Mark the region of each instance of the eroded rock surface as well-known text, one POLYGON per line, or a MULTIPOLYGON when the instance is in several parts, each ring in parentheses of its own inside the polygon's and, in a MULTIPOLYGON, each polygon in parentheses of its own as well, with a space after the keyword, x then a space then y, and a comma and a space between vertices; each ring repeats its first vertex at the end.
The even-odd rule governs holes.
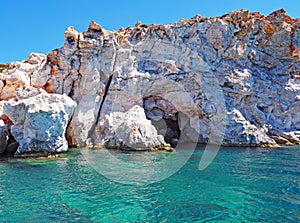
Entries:
POLYGON ((5 153, 7 150, 8 143, 10 134, 9 132, 9 128, 6 126, 2 120, 0 120, 0 154, 5 153))
POLYGON ((110 130, 102 127, 108 117, 112 117, 119 112, 126 112, 136 105, 144 108, 147 117, 167 141, 175 143, 184 135, 187 139, 191 136, 190 132, 182 130, 187 126, 197 132, 201 143, 211 142, 216 144, 257 146, 283 144, 300 144, 300 137, 300 20, 291 18, 281 9, 266 16, 244 10, 237 11, 215 18, 204 18, 198 15, 190 19, 167 25, 144 25, 139 23, 133 28, 121 28, 118 32, 105 30, 93 21, 86 32, 77 32, 72 26, 66 30, 64 46, 51 52, 49 55, 33 54, 25 61, 14 63, 4 69, 0 77, 1 99, 17 98, 17 89, 26 85, 43 89, 49 93, 66 94, 78 103, 67 131, 69 144, 81 146, 92 142, 96 145, 106 143, 104 135, 109 135, 110 130), (163 120, 167 123, 165 127, 155 126, 157 120, 163 120))
POLYGON ((65 95, 42 93, 40 94, 21 100, 12 99, 3 103, 3 113, 6 114, 13 124, 11 127, 11 133, 19 145, 16 154, 19 155, 25 155, 44 156, 65 151, 68 149, 68 144, 65 138, 66 127, 72 114, 76 104, 73 100, 65 95))
POLYGON ((150 120, 147 119, 143 108, 137 105, 135 105, 130 109, 126 112, 113 112, 108 115, 106 115, 99 125, 100 129, 96 129, 96 130, 101 141, 100 145, 103 145, 108 148, 119 148, 129 150, 172 150, 172 147, 164 141, 163 135, 158 135, 156 128, 152 125, 150 120))

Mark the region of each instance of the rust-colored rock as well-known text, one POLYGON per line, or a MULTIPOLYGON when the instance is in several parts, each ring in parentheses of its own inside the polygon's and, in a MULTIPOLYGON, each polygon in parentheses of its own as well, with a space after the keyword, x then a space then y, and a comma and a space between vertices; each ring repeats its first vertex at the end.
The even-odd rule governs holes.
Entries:
POLYGON ((270 24, 266 24, 264 27, 264 32, 268 34, 269 35, 273 35, 274 31, 275 33, 275 28, 270 24))

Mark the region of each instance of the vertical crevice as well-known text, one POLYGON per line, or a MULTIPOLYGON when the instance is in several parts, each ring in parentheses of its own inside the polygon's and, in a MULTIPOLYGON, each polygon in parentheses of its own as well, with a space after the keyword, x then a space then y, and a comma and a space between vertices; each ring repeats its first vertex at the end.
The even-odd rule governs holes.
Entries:
POLYGON ((95 123, 96 127, 98 123, 99 123, 101 111, 105 101, 106 97, 108 93, 109 88, 111 84, 113 78, 113 74, 111 75, 110 75, 106 85, 105 88, 104 94, 99 108, 98 111, 95 123))
POLYGON ((88 133, 88 139, 93 146, 94 144, 94 140, 93 136, 96 128, 100 120, 101 112, 107 96, 108 94, 109 89, 113 79, 116 67, 116 65, 118 54, 118 44, 116 41, 116 47, 115 54, 113 59, 113 63, 111 75, 109 77, 105 86, 105 88, 101 103, 100 104, 97 114, 95 122, 92 126, 88 133))
MULTIPOLYGON (((71 89, 68 95, 71 98, 75 101, 76 101, 77 105, 77 107, 79 102, 78 95, 75 94, 76 91, 75 86, 76 88, 76 84, 78 84, 78 89, 79 91, 82 74, 80 73, 81 65, 81 57, 79 53, 78 54, 77 56, 78 60, 78 68, 76 67, 76 63, 71 63, 71 67, 69 73, 74 65, 77 72, 78 78, 79 79, 73 80, 71 89)), ((65 136, 69 146, 73 147, 77 147, 78 146, 75 139, 74 138, 74 131, 72 123, 76 109, 76 107, 71 115, 70 115, 68 124, 67 124, 65 136)), ((79 41, 78 39, 77 46, 78 51, 79 49, 79 41)), ((79 36, 78 34, 78 38, 79 40, 79 36)))

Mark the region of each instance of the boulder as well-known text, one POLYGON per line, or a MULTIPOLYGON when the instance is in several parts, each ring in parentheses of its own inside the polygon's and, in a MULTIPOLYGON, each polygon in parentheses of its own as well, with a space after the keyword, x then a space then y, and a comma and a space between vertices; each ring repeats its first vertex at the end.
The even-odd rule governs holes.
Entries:
POLYGON ((162 150, 173 151, 172 147, 164 141, 164 137, 158 134, 156 129, 151 123, 151 121, 147 119, 143 108, 137 105, 135 105, 130 109, 126 112, 113 112, 105 116, 100 125, 102 130, 105 130, 105 134, 103 136, 103 145, 108 148, 118 148, 124 150, 149 150, 151 151, 162 150))
POLYGON ((13 124, 11 127, 11 133, 19 145, 15 155, 29 155, 37 156, 41 155, 45 156, 49 154, 64 152, 69 148, 65 136, 66 128, 75 107, 76 107, 76 103, 72 99, 65 95, 42 93, 38 94, 38 95, 24 99, 18 101, 14 99, 4 102, 3 107, 3 113, 11 120, 13 124))

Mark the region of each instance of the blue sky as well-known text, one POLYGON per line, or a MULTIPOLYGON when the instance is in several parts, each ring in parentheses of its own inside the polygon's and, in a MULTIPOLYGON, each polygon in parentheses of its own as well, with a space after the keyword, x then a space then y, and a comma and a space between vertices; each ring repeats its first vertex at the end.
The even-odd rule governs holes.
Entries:
POLYGON ((85 0, 31 0, 23 1, 11 0, 11 1, 1 1, 0 24, 1 29, 0 36, 0 63, 6 63, 25 59, 31 52, 49 53, 53 49, 61 47, 64 41, 63 33, 68 26, 74 26, 77 31, 85 31, 90 21, 94 20, 106 29, 113 30, 117 30, 121 27, 134 26, 137 21, 147 24, 160 23, 171 23, 177 21, 182 18, 190 18, 197 14, 208 17, 218 16, 237 9, 247 9, 250 11, 258 11, 265 15, 283 7, 292 18, 300 18, 300 0, 169 0, 153 0, 149 1, 145 0, 95 0, 91 1, 85 0))

